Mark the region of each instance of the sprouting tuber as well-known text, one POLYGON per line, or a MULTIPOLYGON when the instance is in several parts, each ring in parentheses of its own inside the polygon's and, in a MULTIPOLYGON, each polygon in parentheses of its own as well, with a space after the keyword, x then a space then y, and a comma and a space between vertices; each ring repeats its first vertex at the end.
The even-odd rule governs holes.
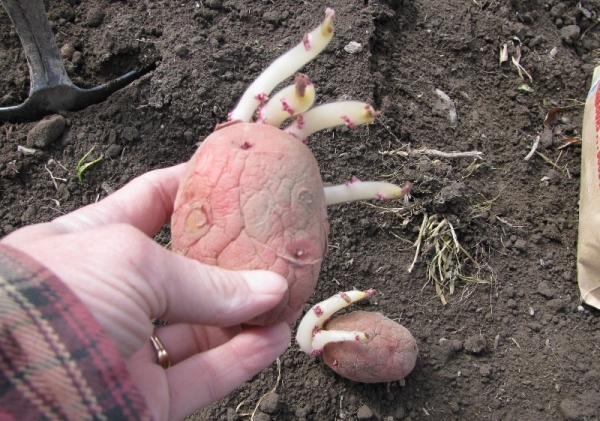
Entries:
POLYGON ((322 356, 326 364, 339 375, 354 381, 367 383, 386 382, 401 380, 411 372, 415 365, 418 354, 418 350, 415 339, 406 328, 379 313, 357 311, 330 319, 334 313, 356 301, 366 298, 373 294, 375 290, 341 292, 315 305, 308 311, 299 324, 296 339, 298 344, 303 351, 312 356, 322 356))
POLYGON ((230 269, 270 269, 287 278, 289 285, 288 295, 272 310, 250 321, 251 324, 269 324, 284 320, 291 321, 301 312, 302 307, 315 288, 323 256, 326 252, 329 227, 326 211, 326 205, 353 200, 402 198, 410 192, 410 183, 400 187, 390 183, 361 181, 355 178, 344 185, 324 188, 316 160, 306 145, 307 137, 319 130, 340 125, 351 127, 372 122, 378 113, 368 104, 357 101, 345 101, 326 104, 310 109, 314 102, 315 90, 308 76, 296 73, 294 83, 271 96, 273 89, 281 82, 294 74, 323 50, 333 36, 334 11, 327 8, 323 24, 304 36, 298 45, 277 59, 250 85, 229 117, 230 121, 217 126, 214 133, 205 139, 187 165, 176 199, 171 224, 172 250, 202 262, 230 269), (289 118, 291 123, 282 129, 277 128, 289 118))

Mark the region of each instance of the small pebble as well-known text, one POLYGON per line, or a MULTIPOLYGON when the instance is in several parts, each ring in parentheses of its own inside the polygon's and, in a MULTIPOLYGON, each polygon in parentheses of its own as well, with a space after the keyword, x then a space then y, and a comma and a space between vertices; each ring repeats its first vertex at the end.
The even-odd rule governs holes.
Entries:
POLYGON ((277 414, 280 409, 280 398, 278 394, 273 392, 265 396, 261 402, 259 406, 260 411, 269 414, 277 414))
POLYGON ((484 377, 488 378, 491 376, 492 370, 490 365, 484 364, 479 367, 479 372, 482 377, 484 377))
POLYGON ((111 159, 114 159, 119 158, 123 150, 123 146, 116 144, 111 144, 106 151, 106 155, 111 159))
POLYGON ((552 312, 557 313, 563 310, 566 306, 566 305, 565 301, 559 298, 555 298, 557 299, 552 299, 547 302, 546 305, 547 309, 552 312))
POLYGON ((58 139, 64 131, 66 125, 66 121, 62 115, 55 115, 50 117, 46 118, 41 121, 28 132, 27 137, 27 146, 32 147, 45 148, 58 139))
POLYGON ((372 410, 366 405, 362 405, 358 410, 356 416, 357 416, 357 420, 371 420, 374 416, 374 414, 372 410))
POLYGON ((140 136, 139 132, 135 127, 129 126, 124 128, 122 134, 121 133, 121 138, 127 142, 131 142, 139 140, 140 136))
POLYGON ((541 281, 538 285, 537 292, 544 297, 549 299, 553 297, 554 295, 554 291, 552 287, 545 281, 541 281))
POLYGON ((451 412, 456 414, 457 413, 460 411, 460 408, 458 403, 456 402, 450 402, 449 405, 451 412))
POLYGON ((475 335, 466 339, 464 343, 464 349, 469 352, 474 354, 478 354, 484 351, 486 347, 486 343, 483 337, 479 335, 475 335))
POLYGON ((223 5, 221 0, 206 0, 202 3, 206 6, 212 9, 218 9, 222 8, 223 5))
POLYGON ((182 44, 179 44, 174 47, 174 51, 177 56, 181 58, 184 58, 188 56, 189 54, 189 50, 186 46, 182 44))
POLYGON ((75 51, 75 49, 74 44, 70 43, 68 43, 63 45, 60 49, 60 55, 63 59, 70 60, 71 60, 72 57, 75 51))
POLYGON ((353 41, 351 41, 344 47, 344 51, 345 51, 350 54, 357 54, 361 52, 363 48, 361 44, 357 42, 353 41))
POLYGON ((100 9, 91 9, 87 15, 87 19, 85 23, 86 26, 94 28, 100 26, 102 23, 105 17, 105 12, 100 9))
POLYGON ((564 27, 560 31, 560 37, 565 43, 570 45, 579 40, 580 35, 581 31, 577 25, 569 25, 564 27))
POLYGON ((73 64, 73 65, 78 66, 81 64, 82 64, 83 58, 82 53, 78 51, 75 51, 72 56, 71 60, 73 64))
POLYGON ((275 25, 279 23, 281 19, 280 13, 279 13, 275 11, 268 11, 263 14, 263 20, 267 22, 275 25))

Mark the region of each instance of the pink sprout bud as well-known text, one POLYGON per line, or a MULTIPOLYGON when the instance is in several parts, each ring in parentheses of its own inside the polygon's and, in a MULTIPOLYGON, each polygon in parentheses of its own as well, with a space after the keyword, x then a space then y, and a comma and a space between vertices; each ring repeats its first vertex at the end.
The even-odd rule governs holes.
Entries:
POLYGON ((325 187, 326 205, 330 205, 347 202, 362 200, 376 199, 385 200, 400 199, 410 193, 413 185, 407 181, 403 187, 390 183, 385 182, 361 181, 354 177, 353 179, 343 185, 329 186, 325 187))
POLYGON ((315 90, 314 86, 310 81, 307 75, 298 73, 295 78, 295 83, 284 88, 276 94, 263 106, 259 109, 257 122, 268 124, 277 127, 281 125, 286 119, 302 113, 309 109, 315 101, 315 90))
POLYGON ((349 128, 353 128, 357 125, 371 123, 379 113, 373 109, 373 107, 366 103, 357 101, 341 101, 321 105, 310 110, 300 115, 298 119, 283 130, 290 134, 305 142, 308 136, 318 131, 346 124, 349 128))
POLYGON ((230 115, 232 121, 239 120, 246 122, 250 122, 255 111, 261 103, 260 99, 268 96, 276 86, 284 80, 291 76, 306 64, 317 56, 327 45, 331 40, 333 36, 333 20, 335 14, 333 10, 328 8, 326 11, 326 17, 320 26, 304 36, 303 40, 288 52, 279 57, 266 68, 263 72, 250 86, 245 92, 237 105, 230 115))
MULTIPOLYGON (((315 305, 308 311, 299 324, 296 337, 296 340, 303 352, 311 355, 316 349, 317 353, 324 347, 316 348, 313 344, 313 340, 324 331, 322 328, 325 323, 334 313, 356 301, 367 298, 373 294, 376 290, 370 289, 365 291, 352 290, 352 291, 341 292, 315 305)), ((356 340, 354 335, 347 340, 356 340)), ((328 336, 324 336, 320 341, 325 341, 328 336)), ((333 335, 333 337, 342 337, 338 336, 333 335)))

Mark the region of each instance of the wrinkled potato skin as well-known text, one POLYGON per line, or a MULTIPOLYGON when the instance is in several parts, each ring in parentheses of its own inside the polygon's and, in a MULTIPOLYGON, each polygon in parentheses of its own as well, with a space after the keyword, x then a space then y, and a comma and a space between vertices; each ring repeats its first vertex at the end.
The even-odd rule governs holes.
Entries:
POLYGON ((176 252, 210 265, 239 270, 266 269, 277 272, 289 281, 289 293, 274 309, 252 320, 250 324, 264 325, 292 319, 298 316, 304 304, 315 289, 323 257, 327 250, 328 224, 324 191, 317 162, 307 146, 295 138, 272 126, 250 123, 236 123, 217 130, 204 140, 187 165, 186 173, 180 184, 171 221, 172 249, 176 252))
POLYGON ((322 355, 325 362, 329 367, 340 375, 354 381, 368 383, 388 382, 399 380, 407 376, 415 366, 418 354, 417 344, 413 336, 406 328, 378 313, 359 311, 337 317, 328 322, 326 326, 327 330, 361 331, 366 333, 369 338, 367 342, 359 342, 349 341, 326 344, 322 355))

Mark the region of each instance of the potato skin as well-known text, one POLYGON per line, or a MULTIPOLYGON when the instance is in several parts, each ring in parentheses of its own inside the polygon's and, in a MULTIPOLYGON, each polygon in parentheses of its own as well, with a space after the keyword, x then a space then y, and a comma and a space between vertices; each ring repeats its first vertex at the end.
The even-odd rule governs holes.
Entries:
POLYGON ((266 269, 279 273, 289 281, 289 293, 274 309, 252 320, 249 324, 266 325, 297 317, 306 301, 315 289, 323 257, 327 250, 327 237, 329 232, 324 191, 317 162, 308 147, 297 139, 272 126, 252 123, 236 123, 217 130, 205 139, 189 162, 179 188, 171 221, 172 250, 210 265, 239 270, 266 269))
POLYGON ((379 313, 357 311, 331 319, 324 328, 328 330, 359 331, 365 332, 369 338, 367 342, 358 342, 350 341, 330 343, 325 346, 322 356, 326 364, 341 376, 357 382, 370 383, 387 382, 399 380, 407 376, 414 368, 418 355, 417 343, 411 333, 404 327, 379 313))

